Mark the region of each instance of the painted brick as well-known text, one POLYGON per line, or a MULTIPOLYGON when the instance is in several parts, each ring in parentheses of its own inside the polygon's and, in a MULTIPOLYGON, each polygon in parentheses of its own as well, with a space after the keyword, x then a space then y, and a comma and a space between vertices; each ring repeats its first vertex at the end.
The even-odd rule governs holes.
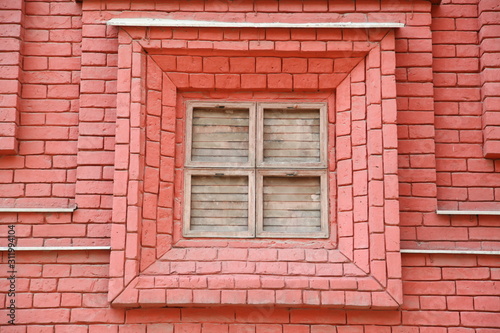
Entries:
MULTIPOLYGON (((9 124, 3 132, 20 137, 19 158, 0 158, 0 181, 6 185, 1 205, 32 203, 32 197, 52 202, 59 196, 68 204, 77 188, 79 209, 72 215, 3 215, 4 223, 17 222, 21 245, 74 244, 109 245, 109 222, 127 222, 135 243, 142 238, 144 249, 127 249, 127 254, 144 253, 142 263, 127 261, 125 281, 111 280, 111 299, 120 284, 132 284, 135 267, 144 267, 172 245, 207 249, 179 257, 172 253, 163 266, 182 274, 241 274, 234 282, 234 288, 220 291, 220 301, 229 303, 293 303, 301 299, 312 306, 343 307, 344 301, 361 307, 385 304, 382 295, 343 293, 370 285, 364 280, 327 285, 313 277, 309 280, 266 276, 262 281, 255 271, 320 275, 366 274, 346 261, 353 256, 378 278, 385 248, 374 244, 386 242, 385 250, 399 251, 399 231, 392 224, 398 223, 398 178, 403 227, 401 233, 403 247, 496 249, 496 220, 482 217, 438 218, 433 212, 438 208, 494 207, 500 194, 496 177, 498 163, 493 158, 497 153, 495 128, 497 47, 492 43, 497 35, 497 3, 488 0, 445 3, 432 7, 430 2, 392 3, 385 1, 301 1, 243 0, 230 2, 193 0, 189 2, 75 3, 68 1, 26 2, 14 1, 0 5, 1 32, 5 46, 0 63, 14 68, 0 69, 5 86, 2 104, 14 110, 18 102, 21 115, 17 134, 9 124), (140 135, 134 136, 130 151, 128 131, 115 137, 116 65, 124 66, 123 72, 134 80, 118 78, 121 93, 140 81, 139 53, 143 47, 172 53, 170 61, 159 62, 173 82, 169 91, 179 89, 179 99, 254 99, 273 100, 318 98, 335 89, 338 114, 330 142, 332 159, 330 199, 338 229, 340 253, 317 247, 322 242, 272 240, 272 248, 247 248, 253 241, 202 240, 222 247, 217 251, 196 240, 179 240, 182 207, 182 157, 174 161, 175 153, 183 151, 184 122, 182 108, 164 114, 161 126, 149 126, 147 140, 176 143, 159 145, 144 144, 146 155, 142 166, 140 135), (387 32, 335 29, 189 29, 113 27, 100 23, 120 12, 132 16, 167 15, 211 20, 288 22, 385 21, 406 22, 406 28, 391 30, 380 44, 387 54, 396 46, 397 107, 398 143, 395 129, 382 124, 396 124, 396 95, 383 89, 370 73, 366 87, 357 63, 368 50, 365 41, 369 35, 373 47, 387 32), (160 215, 171 222, 146 220, 143 225, 144 236, 137 235, 136 205, 125 212, 111 214, 111 208, 138 204, 144 189, 145 217, 155 218, 157 212, 147 204, 158 200, 176 211, 160 215), (363 131, 381 130, 380 140, 370 146, 378 155, 365 157, 363 131), (351 239, 362 230, 341 223, 370 220, 378 220, 360 233, 377 232, 376 237, 351 239), (153 167, 159 167, 159 153, 170 159, 160 161, 168 167, 160 175, 162 182, 168 181, 168 189, 161 191, 153 167), (24 44, 22 85, 15 82, 19 71, 21 38, 24 44), (133 62, 116 56, 119 41, 121 51, 134 50, 133 62), (277 248, 297 249, 297 244, 307 244, 298 258, 277 248), (367 187, 362 180, 368 177, 387 186, 367 187), (352 71, 352 86, 340 83, 352 71), (352 121, 367 121, 367 127, 350 126, 352 121), (114 176, 113 164, 128 172, 114 176), (296 292, 309 286, 320 289, 300 294, 296 292), (374 104, 363 107, 365 93, 374 104), (257 287, 281 288, 259 293, 257 287), (376 189, 385 194, 364 198, 376 189), (157 249, 150 248, 158 241, 166 243, 157 249), (398 146, 400 170, 395 169, 398 146), (130 177, 136 183, 121 186, 130 177), (23 17, 24 36, 19 27, 23 17), (351 168, 336 167, 348 163, 351 168), (320 90, 318 95, 306 93, 320 90), (133 71, 124 68, 133 64, 133 71)), ((497 329, 498 291, 492 281, 498 278, 497 263, 482 256, 449 256, 403 255, 404 302, 402 311, 372 311, 260 308, 218 308, 216 313, 189 307, 193 302, 218 302, 218 290, 204 290, 208 287, 232 287, 226 280, 183 278, 182 283, 196 290, 217 292, 193 295, 190 289, 167 289, 166 303, 188 306, 181 318, 181 309, 131 310, 111 310, 105 301, 108 253, 18 254, 45 267, 24 269, 24 274, 41 274, 45 279, 19 279, 19 315, 21 332, 160 332, 294 332, 491 333, 497 329), (86 279, 94 280, 100 276, 92 287, 86 279), (59 294, 59 287, 69 291, 59 294)), ((127 106, 128 95, 119 95, 119 119, 129 119, 137 134, 141 125, 138 104, 127 106)), ((368 66, 382 65, 384 75, 393 75, 393 58, 369 54, 368 66)), ((113 236, 113 261, 125 249, 113 236)), ((164 93, 163 104, 175 108, 177 96, 164 93)), ((111 268, 112 275, 124 270, 124 261, 117 260, 111 268)), ((144 289, 142 301, 157 297, 153 289, 144 289)), ((148 111, 160 117, 159 104, 148 111)), ((387 274, 397 277, 397 269, 391 266, 387 274)), ((393 84, 392 78, 383 78, 383 86, 393 84)), ((137 88, 133 101, 142 101, 137 88)))

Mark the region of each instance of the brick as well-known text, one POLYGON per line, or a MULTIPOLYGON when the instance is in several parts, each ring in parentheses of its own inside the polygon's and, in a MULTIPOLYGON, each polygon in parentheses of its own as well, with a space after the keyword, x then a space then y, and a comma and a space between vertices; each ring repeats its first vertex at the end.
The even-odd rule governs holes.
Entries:
POLYGON ((282 59, 283 63, 283 72, 290 73, 306 73, 308 69, 307 65, 308 61, 306 58, 284 58, 282 59))
POLYGON ((35 322, 38 324, 46 324, 65 323, 69 323, 70 319, 70 309, 17 309, 16 313, 19 317, 16 316, 16 324, 27 324, 35 322))
POLYGON ((276 301, 275 296, 275 292, 272 290, 249 290, 248 293, 248 303, 251 304, 271 304, 275 302, 276 301))
POLYGON ((189 333, 194 332, 192 333, 201 332, 201 324, 195 323, 177 323, 175 324, 174 325, 174 332, 179 333, 189 333))
POLYGON ((464 325, 475 327, 498 327, 499 322, 498 317, 498 313, 494 312, 461 312, 461 320, 464 325))
POLYGON ((115 309, 73 309, 71 315, 71 322, 94 323, 118 323, 123 322, 124 318, 124 311, 115 309))
POLYGON ((189 77, 189 85, 193 88, 213 88, 215 85, 215 77, 214 75, 206 74, 190 74, 189 77))
POLYGON ((220 304, 221 294, 222 293, 218 290, 193 290, 193 302, 199 304, 220 304))
POLYGON ((254 73, 255 71, 255 58, 253 57, 230 57, 229 60, 230 72, 233 73, 254 73))
POLYGON ((261 73, 274 73, 281 72, 281 59, 279 58, 265 57, 257 57, 256 60, 256 72, 261 73))
POLYGON ((269 74, 267 77, 267 84, 269 89, 272 90, 291 90, 293 85, 293 80, 292 75, 288 74, 269 74))
POLYGON ((426 322, 438 323, 439 326, 457 326, 460 322, 459 313, 455 312, 437 311, 418 311, 414 312, 412 311, 410 312, 403 312, 402 317, 402 323, 405 325, 419 325, 419 323, 426 322))
POLYGON ((298 323, 307 324, 305 323, 314 324, 346 324, 346 316, 344 312, 335 312, 318 309, 304 309, 300 310, 290 310, 290 323, 298 323))
POLYGON ((492 281, 457 281, 456 286, 458 295, 498 295, 498 291, 499 287, 498 284, 492 281))
POLYGON ((229 75, 223 74, 216 74, 215 77, 215 85, 216 89, 237 89, 241 87, 240 80, 240 75, 230 74, 229 75))
POLYGON ((246 89, 263 89, 267 87, 267 79, 266 75, 258 74, 242 74, 241 77, 241 88, 246 89))
POLYGON ((37 308, 56 308, 60 306, 61 294, 57 293, 48 293, 46 294, 34 294, 33 297, 33 306, 37 308))
POLYGON ((473 305, 473 297, 459 296, 447 296, 447 306, 449 310, 473 310, 474 306, 473 305))
POLYGON ((229 58, 225 57, 204 57, 203 60, 203 72, 212 73, 225 73, 230 70, 229 69, 229 58))
POLYGON ((454 282, 450 281, 445 281, 427 282, 429 281, 422 282, 409 282, 405 283, 406 293, 412 295, 451 295, 455 294, 455 286, 454 282))

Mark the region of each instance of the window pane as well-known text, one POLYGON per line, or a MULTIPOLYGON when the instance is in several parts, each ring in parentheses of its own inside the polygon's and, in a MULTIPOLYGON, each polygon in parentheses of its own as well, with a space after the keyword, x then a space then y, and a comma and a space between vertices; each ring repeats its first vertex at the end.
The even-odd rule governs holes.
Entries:
POLYGON ((288 109, 264 109, 264 124, 263 161, 267 163, 303 163, 320 162, 320 110, 316 109, 288 109))
POLYGON ((288 177, 264 176, 263 181, 263 231, 283 234, 312 233, 321 231, 321 180, 319 176, 305 177, 288 177))
POLYGON ((248 176, 201 176, 193 175, 191 179, 191 203, 190 230, 195 231, 218 232, 224 233, 248 231, 248 221, 249 189, 248 176))
POLYGON ((227 108, 219 108, 199 107, 193 109, 191 161, 196 162, 244 163, 249 161, 249 109, 227 108))

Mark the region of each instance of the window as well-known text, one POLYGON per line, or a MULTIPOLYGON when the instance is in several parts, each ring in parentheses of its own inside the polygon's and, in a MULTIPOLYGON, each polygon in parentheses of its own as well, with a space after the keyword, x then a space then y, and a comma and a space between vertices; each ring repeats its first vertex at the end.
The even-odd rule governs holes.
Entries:
POLYGON ((189 102, 187 106, 187 134, 186 138, 184 236, 191 237, 323 238, 328 236, 328 213, 326 139, 326 104, 290 103, 286 104, 270 103, 231 103, 189 102))

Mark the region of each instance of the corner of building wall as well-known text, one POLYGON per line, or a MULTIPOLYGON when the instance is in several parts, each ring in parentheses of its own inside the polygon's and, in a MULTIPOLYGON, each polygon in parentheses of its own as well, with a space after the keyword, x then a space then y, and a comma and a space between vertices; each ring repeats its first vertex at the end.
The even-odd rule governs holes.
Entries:
POLYGON ((483 136, 483 154, 485 158, 495 159, 500 158, 500 47, 498 47, 497 32, 500 27, 499 15, 498 11, 500 4, 486 0, 480 0, 478 3, 478 23, 480 54, 481 97, 483 112, 482 126, 483 136))
POLYGON ((0 40, 2 43, 2 71, 0 71, 0 94, 2 98, 0 102, 0 155, 16 154, 18 150, 18 141, 17 136, 19 120, 18 107, 21 96, 22 60, 22 51, 24 28, 23 29, 24 13, 24 2, 21 0, 14 0, 5 5, 2 5, 2 9, 10 11, 9 18, 0 23, 0 27, 4 25, 9 28, 5 30, 8 34, 2 34, 0 40))

